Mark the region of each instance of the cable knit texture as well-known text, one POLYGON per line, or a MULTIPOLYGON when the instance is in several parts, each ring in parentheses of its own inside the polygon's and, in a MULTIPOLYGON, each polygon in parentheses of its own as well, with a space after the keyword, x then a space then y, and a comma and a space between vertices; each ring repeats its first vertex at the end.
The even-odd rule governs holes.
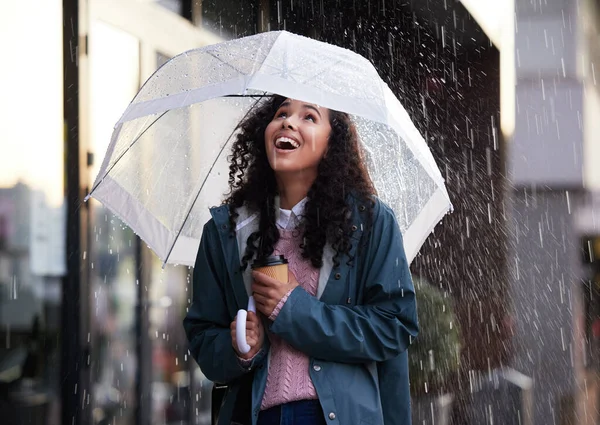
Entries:
MULTIPOLYGON (((269 368, 266 386, 262 402, 261 409, 265 410, 271 407, 299 400, 314 399, 318 398, 309 373, 309 357, 291 346, 273 333, 269 333, 271 345, 269 368)), ((289 268, 297 279, 301 287, 314 297, 317 291, 319 274, 319 269, 313 267, 310 261, 302 258, 299 246, 302 241, 302 231, 299 227, 294 230, 287 230, 279 229, 281 237, 275 248, 274 255, 284 255, 289 263, 289 268)))
POLYGON ((287 292, 281 299, 268 318, 270 319, 268 320, 274 321, 289 297, 293 289, 287 292))

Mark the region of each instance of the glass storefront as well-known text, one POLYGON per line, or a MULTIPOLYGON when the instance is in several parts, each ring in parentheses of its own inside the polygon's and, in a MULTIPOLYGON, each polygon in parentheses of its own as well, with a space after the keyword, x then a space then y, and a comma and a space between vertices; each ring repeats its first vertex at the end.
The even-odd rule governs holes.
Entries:
MULTIPOLYGON (((136 403, 136 305, 137 301, 136 262, 136 236, 99 202, 91 199, 90 218, 90 228, 91 236, 89 248, 90 288, 90 311, 92 342, 92 385, 94 397, 92 411, 94 422, 98 424, 126 424, 134 422, 136 403)), ((139 84, 139 41, 124 31, 100 21, 91 21, 89 33, 90 54, 89 58, 90 98, 89 112, 90 120, 90 150, 98 159, 92 167, 90 179, 95 177, 99 163, 110 140, 113 125, 136 92, 139 84)))
MULTIPOLYGON (((172 423, 197 424, 210 424, 210 392, 212 385, 202 374, 188 352, 182 321, 191 297, 191 268, 164 265, 121 221, 95 200, 90 200, 90 243, 87 258, 91 276, 90 303, 93 406, 93 424, 122 424, 143 423, 159 425, 172 423)), ((174 55, 188 49, 196 31, 186 21, 176 20, 191 35, 186 39, 156 43, 157 38, 152 25, 138 25, 124 21, 118 7, 111 9, 98 2, 92 2, 89 25, 89 111, 89 144, 95 161, 89 168, 89 180, 93 181, 109 143, 114 125, 146 78, 174 55)), ((145 16, 168 17, 170 6, 164 2, 157 2, 157 6, 151 4, 139 5, 139 12, 145 16)), ((141 155, 150 158, 154 152, 141 148, 141 155)))
POLYGON ((588 368, 594 371, 600 371, 600 236, 582 237, 582 261, 585 266, 585 277, 582 283, 582 290, 584 303, 585 319, 585 342, 586 346, 585 355, 585 363, 588 368))
POLYGON ((63 184, 62 37, 62 2, 57 0, 35 0, 30 2, 13 2, 0 13, 0 36, 2 40, 19 40, 18 43, 3 43, 2 52, 11 64, 0 67, 0 89, 4 99, 0 107, 0 136, 2 147, 0 157, 0 415, 2 423, 58 424, 60 412, 60 370, 56 365, 60 364, 61 316, 61 282, 66 270, 64 233, 66 221, 63 184), (36 8, 35 15, 29 11, 36 8), (44 72, 39 72, 42 63, 44 72))

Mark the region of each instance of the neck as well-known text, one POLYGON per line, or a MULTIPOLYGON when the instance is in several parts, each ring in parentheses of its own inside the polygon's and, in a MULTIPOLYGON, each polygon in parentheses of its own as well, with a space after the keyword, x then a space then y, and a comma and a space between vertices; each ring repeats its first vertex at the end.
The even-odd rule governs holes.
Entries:
POLYGON ((316 175, 309 175, 305 173, 299 175, 295 173, 293 174, 278 174, 276 177, 280 198, 280 206, 281 208, 290 210, 298 203, 307 196, 308 191, 316 179, 316 175))

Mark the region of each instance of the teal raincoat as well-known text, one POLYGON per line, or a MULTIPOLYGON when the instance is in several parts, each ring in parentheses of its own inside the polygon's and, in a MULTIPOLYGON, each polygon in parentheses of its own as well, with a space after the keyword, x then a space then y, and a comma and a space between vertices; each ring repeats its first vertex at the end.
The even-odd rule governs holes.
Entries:
MULTIPOLYGON (((356 257, 352 263, 346 255, 340 261, 340 266, 331 270, 319 298, 309 295, 301 286, 294 289, 273 323, 265 319, 270 331, 310 357, 310 374, 328 425, 411 425, 407 349, 418 333, 417 314, 414 289, 403 246, 402 237, 393 211, 376 197, 373 212, 373 225, 370 231, 366 227, 369 207, 349 197, 353 213, 353 228, 351 255, 356 257)), ((218 425, 229 425, 241 378, 249 373, 254 373, 252 388, 252 424, 256 424, 267 379, 269 343, 266 337, 263 349, 246 368, 241 365, 232 346, 230 326, 239 309, 246 309, 248 302, 248 286, 240 269, 240 249, 237 238, 230 231, 229 206, 211 208, 212 219, 205 225, 193 274, 193 302, 183 323, 190 345, 190 351, 207 378, 215 382, 227 384, 228 390, 220 410, 218 425)))

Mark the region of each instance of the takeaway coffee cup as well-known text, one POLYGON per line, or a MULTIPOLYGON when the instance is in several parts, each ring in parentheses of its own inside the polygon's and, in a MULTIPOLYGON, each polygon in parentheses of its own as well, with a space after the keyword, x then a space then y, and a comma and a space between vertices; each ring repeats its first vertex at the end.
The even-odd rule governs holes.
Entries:
MULTIPOLYGON (((255 260, 251 267, 254 270, 265 274, 281 282, 286 283, 288 282, 288 262, 282 254, 278 256, 270 256, 255 260)), ((240 309, 237 314, 236 325, 236 341, 238 348, 242 354, 247 354, 251 348, 247 343, 246 338, 246 329, 247 311, 251 311, 256 313, 255 302, 253 296, 249 296, 248 310, 240 309)))
POLYGON ((288 260, 282 255, 275 255, 255 260, 251 267, 254 270, 265 274, 281 282, 286 283, 288 282, 288 260))

